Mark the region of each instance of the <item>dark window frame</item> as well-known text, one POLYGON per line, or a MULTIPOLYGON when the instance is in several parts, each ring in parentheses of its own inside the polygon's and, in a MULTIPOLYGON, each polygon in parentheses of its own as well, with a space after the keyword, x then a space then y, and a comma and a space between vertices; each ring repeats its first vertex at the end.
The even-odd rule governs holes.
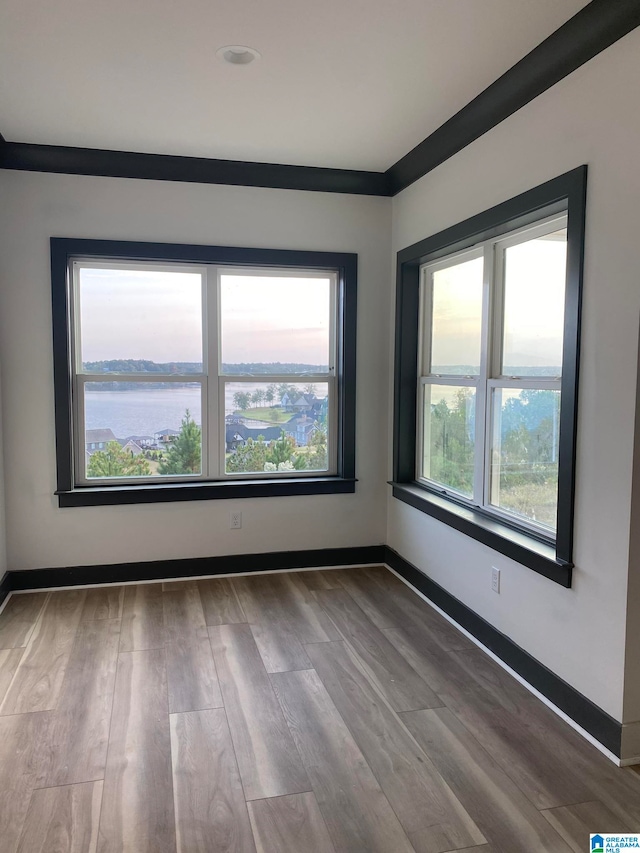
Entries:
POLYGON ((288 250, 66 238, 50 238, 51 264, 57 492, 59 507, 72 507, 179 501, 339 493, 355 493, 355 415, 357 272, 357 254, 347 253, 288 250), (131 261, 160 261, 247 267, 329 269, 338 271, 337 363, 338 409, 337 474, 330 476, 311 476, 303 478, 223 480, 160 484, 136 484, 79 486, 75 484, 73 453, 74 444, 73 425, 70 264, 75 257, 131 261))
POLYGON ((575 169, 400 251, 397 256, 396 325, 395 336, 393 469, 392 492, 394 497, 435 518, 566 587, 570 587, 573 562, 573 537, 580 325, 584 247, 587 165, 575 169), (419 324, 419 286, 421 265, 535 222, 544 215, 567 211, 567 278, 564 327, 562 394, 560 422, 558 490, 558 521, 555 542, 463 504, 416 480, 417 399, 419 324))

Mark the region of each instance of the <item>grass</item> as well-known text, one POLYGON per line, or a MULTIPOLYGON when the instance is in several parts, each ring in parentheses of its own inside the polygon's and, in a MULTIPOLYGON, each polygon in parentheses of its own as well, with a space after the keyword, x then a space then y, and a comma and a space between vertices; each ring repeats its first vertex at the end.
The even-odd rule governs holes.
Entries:
POLYGON ((271 423, 276 425, 285 423, 289 421, 294 414, 286 411, 281 407, 254 407, 246 410, 238 410, 234 412, 234 415, 250 420, 258 420, 271 423))

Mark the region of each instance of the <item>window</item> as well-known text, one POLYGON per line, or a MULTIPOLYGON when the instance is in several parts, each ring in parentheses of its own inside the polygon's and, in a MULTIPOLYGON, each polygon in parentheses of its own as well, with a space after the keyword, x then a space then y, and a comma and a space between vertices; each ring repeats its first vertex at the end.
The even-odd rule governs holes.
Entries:
POLYGON ((61 506, 110 503, 354 491, 355 255, 52 239, 58 493, 61 506))
POLYGON ((394 496, 566 585, 570 584, 577 387, 578 339, 586 167, 565 175, 400 253, 397 302, 394 461, 394 496))

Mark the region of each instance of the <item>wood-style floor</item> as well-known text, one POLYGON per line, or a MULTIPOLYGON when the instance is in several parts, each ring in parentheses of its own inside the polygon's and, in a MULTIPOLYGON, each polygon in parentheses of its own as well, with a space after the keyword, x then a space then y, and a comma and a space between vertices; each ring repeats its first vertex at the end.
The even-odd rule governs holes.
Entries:
POLYGON ((0 616, 0 853, 412 853, 464 850, 480 853, 585 853, 590 832, 640 831, 640 774, 615 767, 385 568, 309 572, 14 595, 0 616))

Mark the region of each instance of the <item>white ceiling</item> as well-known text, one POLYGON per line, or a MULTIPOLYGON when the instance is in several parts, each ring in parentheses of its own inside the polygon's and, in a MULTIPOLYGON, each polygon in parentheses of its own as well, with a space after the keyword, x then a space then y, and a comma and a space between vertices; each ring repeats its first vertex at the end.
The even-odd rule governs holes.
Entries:
POLYGON ((159 0, 2 0, 0 7, 0 132, 11 141, 384 171, 578 11, 588 0, 159 0), (214 55, 219 46, 230 44, 250 45, 260 51, 263 59, 246 66, 224 64, 214 55))

